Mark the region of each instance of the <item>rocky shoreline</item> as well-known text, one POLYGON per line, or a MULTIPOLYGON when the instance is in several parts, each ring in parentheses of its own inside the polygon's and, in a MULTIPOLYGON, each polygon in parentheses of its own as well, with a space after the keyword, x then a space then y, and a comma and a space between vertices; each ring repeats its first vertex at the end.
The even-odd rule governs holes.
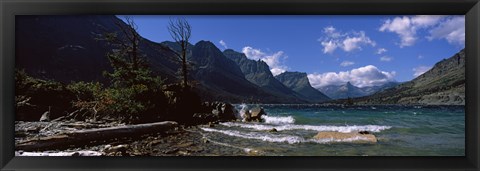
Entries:
MULTIPOLYGON (((256 151, 234 147, 216 142, 210 140, 201 133, 199 127, 212 127, 215 125, 209 124, 188 127, 180 126, 165 132, 144 135, 139 137, 132 138, 130 137, 117 139, 111 142, 101 143, 97 145, 90 145, 79 148, 70 148, 63 150, 29 151, 16 150, 16 156, 107 156, 235 156, 242 156, 259 155, 256 151)), ((67 131, 80 130, 87 128, 122 125, 117 123, 100 123, 94 124, 83 122, 27 122, 16 122, 15 127, 16 134, 15 143, 17 144, 28 139, 34 139, 63 133, 67 131)))
POLYGON ((201 127, 213 127, 220 122, 231 121, 254 121, 261 121, 261 116, 266 114, 262 108, 256 107, 249 109, 246 106, 239 111, 231 104, 220 102, 204 102, 199 113, 194 113, 191 124, 179 124, 169 121, 131 125, 116 121, 97 121, 89 120, 81 121, 73 119, 63 118, 59 118, 52 120, 48 119, 36 122, 20 121, 15 121, 15 134, 16 156, 219 156, 260 155, 254 150, 246 149, 211 140, 201 132, 201 127))

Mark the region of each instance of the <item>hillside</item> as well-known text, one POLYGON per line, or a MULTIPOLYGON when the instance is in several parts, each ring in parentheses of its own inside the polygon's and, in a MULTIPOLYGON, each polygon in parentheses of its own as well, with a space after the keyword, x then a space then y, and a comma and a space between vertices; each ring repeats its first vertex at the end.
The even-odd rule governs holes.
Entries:
MULTIPOLYGON (((351 100, 356 104, 408 104, 431 105, 465 105, 465 51, 463 50, 454 55, 435 64, 432 69, 419 76, 411 81, 403 83, 392 88, 384 90, 369 96, 353 99, 351 100)), ((346 101, 336 101, 339 103, 343 103, 346 101)))
MULTIPOLYGON (((115 23, 118 23, 125 26, 123 21, 114 16, 102 15, 104 16, 83 16, 20 16, 16 18, 16 42, 15 47, 16 59, 15 57, 16 68, 24 68, 26 72, 35 77, 46 79, 52 79, 66 83, 73 81, 98 81, 105 82, 102 72, 105 70, 111 70, 106 54, 113 49, 105 41, 99 40, 103 34, 111 32, 121 32, 115 23)), ((145 55, 150 65, 154 72, 171 82, 175 80, 175 75, 178 65, 170 60, 165 59, 165 56, 171 55, 171 52, 161 49, 160 44, 141 38, 140 45, 141 53, 145 55)))

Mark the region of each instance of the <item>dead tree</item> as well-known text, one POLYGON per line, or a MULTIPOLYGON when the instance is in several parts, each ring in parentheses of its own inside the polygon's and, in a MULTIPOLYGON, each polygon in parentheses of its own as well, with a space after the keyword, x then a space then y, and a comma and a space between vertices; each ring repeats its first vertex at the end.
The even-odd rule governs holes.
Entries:
POLYGON ((188 87, 188 69, 187 52, 190 36, 191 38, 191 27, 187 20, 183 18, 178 18, 175 20, 170 20, 168 27, 167 27, 169 31, 171 36, 174 40, 180 47, 180 52, 174 51, 173 51, 177 58, 181 63, 182 68, 181 69, 181 75, 183 79, 183 85, 184 87, 188 87))

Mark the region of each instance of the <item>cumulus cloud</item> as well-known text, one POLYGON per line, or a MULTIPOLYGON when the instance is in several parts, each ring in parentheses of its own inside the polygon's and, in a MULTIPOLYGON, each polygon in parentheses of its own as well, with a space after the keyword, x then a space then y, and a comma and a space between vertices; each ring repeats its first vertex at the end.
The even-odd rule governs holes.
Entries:
POLYGON ((418 66, 420 67, 413 68, 412 71, 414 72, 413 76, 416 77, 417 77, 423 74, 432 68, 431 66, 418 66))
POLYGON ((344 51, 348 52, 352 51, 356 49, 362 49, 361 46, 364 45, 369 45, 374 46, 377 44, 364 34, 366 33, 362 31, 354 34, 358 34, 357 37, 351 37, 349 36, 343 40, 343 45, 342 47, 344 51))
POLYGON ((324 48, 323 51, 326 55, 327 53, 331 54, 336 50, 338 46, 337 43, 336 43, 331 40, 327 42, 325 41, 326 42, 321 42, 321 44, 324 48))
POLYGON ((338 48, 339 48, 346 52, 350 52, 356 50, 362 50, 362 46, 367 46, 369 45, 374 47, 377 44, 367 36, 363 30, 358 32, 354 31, 346 33, 340 31, 336 31, 338 30, 332 26, 327 26, 329 27, 325 27, 323 31, 324 35, 320 38, 318 40, 323 47, 323 53, 327 54, 331 54, 338 48))
POLYGON ((340 65, 344 67, 354 65, 355 63, 351 61, 343 61, 340 65))
POLYGON ((329 85, 341 85, 349 82, 354 85, 360 87, 381 85, 394 80, 396 73, 395 71, 388 72, 379 70, 378 68, 372 65, 369 65, 362 67, 350 70, 351 71, 330 72, 319 74, 316 73, 312 74, 308 74, 309 81, 313 87, 318 88, 323 87, 329 85))
POLYGON ((389 32, 396 33, 400 38, 399 46, 402 47, 410 46, 414 45, 419 38, 417 35, 417 31, 421 30, 425 30, 429 31, 429 36, 426 37, 430 40, 437 39, 446 39, 449 43, 454 44, 461 44, 464 40, 464 29, 464 16, 453 16, 431 15, 418 15, 416 16, 410 16, 396 17, 393 19, 389 19, 385 21, 379 29, 379 31, 384 32, 389 32))
POLYGON ((219 43, 226 49, 228 49, 228 47, 225 41, 224 40, 220 40, 219 43))
POLYGON ((386 20, 382 26, 380 27, 379 31, 384 32, 384 31, 393 32, 399 35, 401 39, 400 46, 400 47, 409 46, 413 45, 415 42, 417 38, 415 37, 416 31, 416 29, 412 26, 410 17, 405 16, 403 17, 397 17, 392 20, 390 19, 386 20))
POLYGON ((386 50, 388 49, 383 48, 379 48, 379 50, 378 48, 376 54, 379 54, 380 55, 388 51, 386 50))
POLYGON ((437 39, 445 39, 451 44, 464 45, 465 43, 465 20, 464 16, 455 16, 450 18, 449 18, 430 31, 430 36, 426 37, 430 40, 437 39))
POLYGON ((278 75, 286 71, 288 68, 285 64, 284 66, 284 61, 289 57, 285 55, 283 51, 279 51, 272 54, 268 54, 264 52, 259 49, 256 49, 252 47, 248 46, 247 46, 242 49, 242 51, 246 56, 247 58, 255 60, 261 60, 265 62, 270 68, 270 70, 274 76, 278 75))
POLYGON ((386 56, 382 56, 380 59, 380 61, 388 62, 394 59, 392 58, 394 57, 386 56))

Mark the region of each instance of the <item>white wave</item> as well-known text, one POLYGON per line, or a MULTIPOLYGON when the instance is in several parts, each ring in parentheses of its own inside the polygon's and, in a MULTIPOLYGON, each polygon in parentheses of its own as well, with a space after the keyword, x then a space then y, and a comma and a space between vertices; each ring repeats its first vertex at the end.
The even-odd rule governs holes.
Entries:
POLYGON ((282 117, 278 116, 272 116, 262 115, 262 119, 266 120, 265 121, 265 123, 272 124, 293 124, 295 121, 295 119, 291 116, 282 117))
POLYGON ((248 111, 248 106, 246 104, 242 104, 238 107, 240 107, 240 111, 239 111, 241 118, 246 118, 245 113, 247 109, 248 111))
MULTIPOLYGON (((200 128, 203 130, 208 132, 212 132, 221 133, 226 135, 231 136, 248 139, 252 139, 264 141, 268 142, 285 143, 293 144, 304 143, 315 143, 322 144, 333 143, 352 142, 359 141, 368 140, 367 138, 358 136, 350 138, 342 139, 327 138, 323 139, 305 139, 301 137, 289 135, 284 135, 272 134, 253 132, 242 132, 234 130, 223 130, 208 128, 200 128)), ((244 150, 248 152, 249 148, 245 148, 244 150)))
POLYGON ((346 133, 363 131, 376 132, 380 132, 391 128, 391 126, 368 125, 359 126, 355 125, 351 126, 325 126, 319 125, 321 126, 309 125, 295 125, 291 124, 287 125, 274 125, 256 124, 252 124, 232 122, 226 122, 220 124, 229 127, 239 127, 252 129, 259 130, 270 130, 274 128, 278 131, 289 130, 301 130, 324 131, 332 131, 346 133))
POLYGON ((209 132, 215 132, 220 133, 231 136, 244 138, 249 139, 253 139, 265 141, 270 142, 286 142, 290 144, 298 143, 306 141, 302 138, 297 136, 281 135, 268 134, 264 133, 250 132, 242 132, 234 130, 221 130, 209 128, 200 128, 203 130, 209 132))

